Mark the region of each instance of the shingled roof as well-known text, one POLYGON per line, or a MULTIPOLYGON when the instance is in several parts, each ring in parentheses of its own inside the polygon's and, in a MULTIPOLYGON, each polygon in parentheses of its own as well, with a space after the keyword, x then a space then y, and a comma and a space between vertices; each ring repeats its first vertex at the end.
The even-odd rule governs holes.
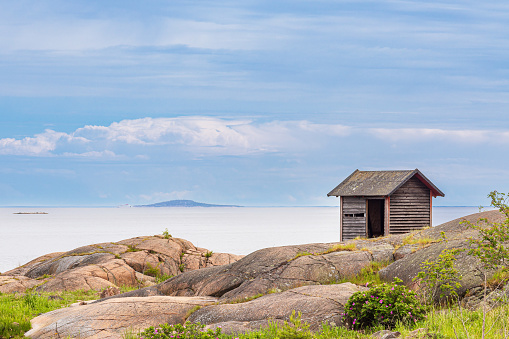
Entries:
POLYGON ((432 192, 433 196, 445 196, 442 192, 417 169, 413 170, 378 171, 360 171, 357 169, 348 177, 335 188, 326 195, 331 196, 389 196, 410 179, 415 176, 425 184, 432 192))

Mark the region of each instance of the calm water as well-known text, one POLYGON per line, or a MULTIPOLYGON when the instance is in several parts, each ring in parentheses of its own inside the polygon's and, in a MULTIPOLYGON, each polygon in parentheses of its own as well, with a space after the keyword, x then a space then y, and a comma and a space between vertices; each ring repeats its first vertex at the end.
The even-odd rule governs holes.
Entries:
MULTIPOLYGON (((46 253, 65 251, 84 245, 103 242, 117 241, 137 236, 161 234, 166 227, 174 237, 187 239, 197 246, 217 252, 225 252, 239 254, 247 254, 262 248, 285 245, 339 241, 338 207, 309 207, 307 208, 0 208, 0 273, 14 268, 46 253), (18 212, 40 212, 45 212, 49 214, 29 215, 12 214, 18 212)), ((478 212, 478 207, 433 207, 433 226, 459 217, 478 212)))

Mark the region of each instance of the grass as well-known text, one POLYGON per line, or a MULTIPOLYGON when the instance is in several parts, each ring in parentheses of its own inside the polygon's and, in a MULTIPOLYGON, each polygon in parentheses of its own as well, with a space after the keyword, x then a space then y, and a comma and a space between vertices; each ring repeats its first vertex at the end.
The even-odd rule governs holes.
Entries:
MULTIPOLYGON (((354 243, 351 243, 347 244, 337 244, 331 247, 324 251, 316 253, 311 253, 306 251, 302 252, 299 252, 291 259, 287 261, 290 262, 298 258, 303 256, 316 255, 321 255, 342 251, 356 251, 357 249, 355 244, 354 243)), ((367 249, 362 249, 365 250, 367 249)))
MULTIPOLYGON (((30 320, 40 314, 65 307, 79 301, 97 300, 101 292, 96 290, 80 291, 68 291, 51 293, 47 292, 38 292, 28 291, 25 293, 4 294, 0 293, 0 338, 24 338, 24 333, 31 329, 30 320), (50 296, 56 296, 61 298, 49 299, 50 296)), ((122 293, 137 289, 137 287, 125 286, 120 287, 122 293)))
MULTIPOLYGON (((49 293, 0 294, 0 338, 7 338, 22 339, 24 333, 30 329, 30 319, 42 313, 68 306, 73 303, 82 300, 94 300, 98 298, 98 291, 70 291, 72 292, 49 293), (57 295, 63 299, 51 300, 47 298, 51 295, 57 295)), ((483 310, 470 311, 456 307, 446 308, 433 307, 428 313, 426 319, 409 326, 398 324, 394 330, 402 333, 402 338, 410 332, 418 328, 427 328, 430 332, 438 334, 438 338, 456 338, 460 339, 473 338, 480 338, 482 334, 483 310)), ((490 331, 487 338, 496 339, 509 339, 509 303, 488 312, 486 316, 486 329, 490 331)), ((374 328, 363 331, 355 331, 340 327, 329 325, 323 325, 320 330, 310 335, 314 339, 333 339, 337 338, 354 339, 367 339, 375 332, 383 328, 374 328)), ((220 339, 231 339, 235 338, 244 339, 274 339, 281 335, 283 325, 277 325, 272 323, 267 328, 243 334, 233 335, 221 335, 220 339)), ((370 266, 363 269, 359 275, 341 282, 348 281, 359 284, 365 284, 365 282, 380 283, 377 273, 386 264, 373 262, 370 266)), ((123 339, 134 339, 139 337, 132 331, 126 331, 123 339)), ((135 289, 131 287, 121 287, 122 292, 135 289)), ((253 296, 252 300, 260 296, 253 296)))
POLYGON ((505 285, 509 280, 509 267, 503 267, 495 272, 493 276, 489 279, 487 280, 487 284, 491 289, 495 289, 505 285))
POLYGON ((167 280, 173 277, 173 275, 160 274, 156 276, 155 275, 155 280, 156 284, 158 284, 167 280))
POLYGON ((23 334, 31 328, 30 320, 39 314, 44 313, 67 306, 78 301, 91 300, 98 299, 98 291, 70 291, 72 292, 50 293, 40 293, 28 292, 24 294, 0 294, 0 338, 23 338, 23 334), (49 295, 57 295, 63 299, 49 299, 49 295))
POLYGON ((334 252, 343 251, 356 251, 357 249, 355 243, 351 243, 347 244, 337 244, 331 247, 325 251, 319 254, 326 254, 334 252))
POLYGON ((358 275, 351 277, 344 277, 341 279, 332 283, 337 284, 348 282, 358 285, 366 286, 367 283, 370 286, 379 285, 383 283, 380 279, 378 272, 382 269, 390 264, 392 262, 375 262, 371 261, 369 265, 363 268, 358 275))
POLYGON ((402 244, 405 245, 409 245, 416 244, 420 246, 418 247, 424 247, 428 245, 442 241, 442 239, 434 239, 427 237, 421 237, 417 238, 414 236, 418 233, 416 232, 412 232, 402 240, 402 244))
POLYGON ((153 267, 149 262, 148 264, 147 262, 146 267, 143 272, 143 274, 154 277, 160 276, 161 274, 160 269, 157 267, 153 267))
MULTIPOLYGON (((482 338, 483 313, 482 309, 471 311, 455 307, 447 309, 433 309, 428 315, 427 319, 418 325, 421 327, 429 328, 431 332, 443 334, 445 338, 482 338)), ((509 317, 506 315, 509 314, 509 303, 487 312, 486 317, 486 329, 491 329, 487 338, 496 339, 505 339, 509 338, 509 317)))
POLYGON ((184 318, 186 321, 193 313, 202 308, 202 307, 203 306, 197 305, 195 306, 187 312, 184 318))
MULTIPOLYGON (((410 332, 420 328, 428 329, 430 333, 436 334, 438 339, 453 338, 461 339, 482 337, 482 321, 483 319, 482 310, 476 311, 471 311, 456 308, 446 309, 435 308, 428 312, 425 320, 409 325, 397 324, 393 331, 397 331, 401 333, 401 337, 405 338, 410 332)), ((377 327, 359 331, 350 330, 344 327, 325 324, 317 331, 313 333, 305 329, 305 324, 302 324, 299 330, 295 332, 299 334, 298 338, 326 339, 365 339, 372 338, 372 334, 383 329, 382 327, 377 327)), ((486 328, 491 330, 486 338, 495 339, 505 339, 509 338, 509 305, 506 305, 487 313, 486 328)), ((267 327, 259 330, 241 334, 228 335, 223 334, 218 338, 223 339, 272 339, 281 338, 284 330, 293 325, 280 325, 269 322, 267 327)), ((122 339, 136 339, 140 337, 133 331, 126 331, 122 339)))
POLYGON ((140 251, 142 250, 138 249, 133 245, 127 245, 128 248, 126 252, 135 252, 140 251))

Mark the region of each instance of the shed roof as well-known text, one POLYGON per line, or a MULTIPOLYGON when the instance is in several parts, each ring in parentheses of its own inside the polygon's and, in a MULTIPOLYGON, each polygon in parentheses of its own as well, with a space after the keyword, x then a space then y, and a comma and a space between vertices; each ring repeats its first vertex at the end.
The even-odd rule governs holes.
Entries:
POLYGON ((389 196, 410 179, 415 176, 431 190, 434 197, 439 196, 445 196, 442 192, 417 169, 413 170, 376 171, 360 171, 357 169, 348 177, 329 193, 328 196, 389 196))

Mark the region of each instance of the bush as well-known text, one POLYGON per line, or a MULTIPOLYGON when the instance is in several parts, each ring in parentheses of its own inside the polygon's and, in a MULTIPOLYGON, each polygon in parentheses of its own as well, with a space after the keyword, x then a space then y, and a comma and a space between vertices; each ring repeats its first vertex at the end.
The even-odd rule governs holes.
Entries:
POLYGON ((408 290, 405 286, 397 285, 403 281, 395 277, 394 283, 380 285, 372 288, 368 291, 362 292, 357 292, 352 295, 345 306, 345 321, 347 326, 354 329, 367 328, 381 325, 386 328, 391 329, 395 327, 398 322, 405 324, 416 322, 425 318, 426 306, 421 305, 415 292, 408 290))
POLYGON ((278 329, 276 333, 276 339, 312 339, 313 337, 312 333, 309 330, 309 324, 301 322, 301 314, 299 311, 297 317, 294 309, 290 315, 289 322, 285 321, 283 326, 278 329))
POLYGON ((162 234, 164 238, 164 239, 168 239, 172 238, 172 236, 169 232, 167 228, 166 227, 162 234))
MULTIPOLYGON (((459 297, 456 291, 461 287, 460 281, 462 278, 455 266, 455 255, 462 251, 459 249, 444 249, 435 261, 429 261, 427 260, 421 263, 421 270, 413 280, 418 282, 420 289, 419 291, 426 302, 431 304, 440 300, 443 301, 445 296, 449 299, 445 301, 451 302, 459 297)), ((444 241, 447 241, 444 232, 440 232, 444 241)))
POLYGON ((180 338, 181 339, 214 339, 220 336, 221 330, 222 329, 218 328, 214 331, 210 330, 204 331, 203 329, 205 325, 199 324, 194 324, 187 321, 184 325, 180 324, 172 325, 164 324, 157 327, 149 327, 139 335, 140 339, 150 338, 159 339, 180 338))

